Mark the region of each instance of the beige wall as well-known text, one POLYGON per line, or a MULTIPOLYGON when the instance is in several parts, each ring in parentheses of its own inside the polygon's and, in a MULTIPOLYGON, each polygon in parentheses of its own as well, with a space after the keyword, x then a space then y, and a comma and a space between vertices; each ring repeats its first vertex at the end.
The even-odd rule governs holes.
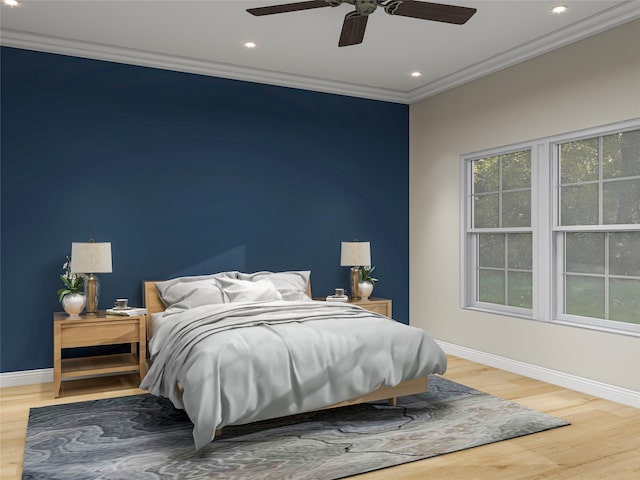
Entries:
POLYGON ((640 21, 635 21, 414 104, 410 108, 410 320, 413 325, 424 328, 436 339, 488 353, 640 392, 640 339, 548 323, 463 310, 459 306, 459 160, 461 154, 640 117, 640 21))

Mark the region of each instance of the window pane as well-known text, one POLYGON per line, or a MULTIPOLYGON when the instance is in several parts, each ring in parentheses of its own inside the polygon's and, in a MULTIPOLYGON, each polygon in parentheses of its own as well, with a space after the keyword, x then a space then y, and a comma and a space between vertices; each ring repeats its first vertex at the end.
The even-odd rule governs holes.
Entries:
POLYGON ((495 156, 477 160, 473 162, 473 193, 496 192, 499 190, 499 156, 495 156))
POLYGON ((487 194, 489 195, 474 196, 474 213, 473 224, 475 228, 484 228, 499 227, 499 198, 498 194, 487 194))
POLYGON ((603 190, 603 211, 604 215, 603 219, 605 224, 636 224, 640 223, 640 179, 624 180, 608 182, 604 183, 603 190))
POLYGON ((504 272, 500 271, 484 270, 479 270, 478 287, 478 301, 503 305, 505 304, 505 283, 504 272))
POLYGON ((588 184, 579 186, 561 187, 561 225, 595 225, 599 223, 598 216, 598 184, 588 184))
POLYGON ((566 313, 576 315, 598 318, 604 318, 605 312, 604 301, 605 297, 604 278, 600 278, 577 276, 566 276, 565 292, 566 290, 566 313))
POLYGON ((527 227, 531 225, 531 214, 530 191, 522 191, 506 193, 503 193, 502 198, 502 227, 527 227))
POLYGON ((509 234, 508 241, 508 268, 513 269, 532 270, 532 234, 509 234))
POLYGON ((565 271, 569 273, 580 273, 605 274, 605 233, 567 233, 565 237, 565 246, 566 264, 565 271))
POLYGON ((609 243, 609 252, 610 274, 615 275, 632 276, 636 276, 640 277, 640 232, 622 232, 618 233, 611 233, 609 243))
POLYGON ((531 184, 531 168, 530 151, 526 150, 509 154, 503 155, 502 162, 502 189, 507 190, 521 188, 530 188, 531 184))
POLYGON ((532 274, 525 272, 508 272, 508 305, 525 308, 532 308, 532 274))
POLYGON ((603 174, 604 178, 614 178, 634 176, 640 175, 640 130, 611 135, 603 137, 603 174))
POLYGON ((567 143, 560 145, 560 180, 562 184, 571 183, 576 183, 594 180, 598 180, 599 174, 598 138, 594 138, 585 140, 567 143))
POLYGON ((609 316, 611 320, 640 324, 640 280, 615 279, 611 279, 609 290, 609 316))
POLYGON ((479 234, 479 257, 478 262, 480 267, 485 267, 504 268, 505 264, 505 253, 504 249, 505 239, 505 234, 479 234))

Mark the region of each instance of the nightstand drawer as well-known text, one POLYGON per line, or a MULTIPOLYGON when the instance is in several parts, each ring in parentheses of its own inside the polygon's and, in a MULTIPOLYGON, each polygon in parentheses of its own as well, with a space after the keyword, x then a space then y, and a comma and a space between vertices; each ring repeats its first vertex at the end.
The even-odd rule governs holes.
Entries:
POLYGON ((127 343, 131 343, 139 341, 139 320, 134 320, 128 321, 119 320, 112 322, 87 322, 64 326, 63 331, 61 348, 68 348, 88 346, 106 345, 127 343))
POLYGON ((392 301, 388 299, 374 297, 370 297, 367 299, 363 299, 357 300, 351 299, 350 302, 352 304, 357 305, 371 312, 379 314, 392 318, 392 301))
POLYGON ((370 304, 362 305, 363 307, 372 312, 381 314, 387 316, 389 316, 388 307, 386 304, 378 303, 374 303, 370 304))

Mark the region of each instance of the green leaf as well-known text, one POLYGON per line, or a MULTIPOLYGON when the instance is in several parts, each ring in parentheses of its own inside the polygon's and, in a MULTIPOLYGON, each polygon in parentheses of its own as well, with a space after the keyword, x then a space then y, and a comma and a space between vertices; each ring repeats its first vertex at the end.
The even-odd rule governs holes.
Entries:
POLYGON ((374 283, 378 281, 378 279, 371 276, 372 272, 375 270, 375 266, 371 266, 373 267, 360 267, 360 279, 363 283, 367 281, 371 283, 374 283))
POLYGON ((75 293, 68 289, 61 289, 57 292, 58 295, 59 301, 61 304, 63 299, 67 294, 71 293, 75 293))

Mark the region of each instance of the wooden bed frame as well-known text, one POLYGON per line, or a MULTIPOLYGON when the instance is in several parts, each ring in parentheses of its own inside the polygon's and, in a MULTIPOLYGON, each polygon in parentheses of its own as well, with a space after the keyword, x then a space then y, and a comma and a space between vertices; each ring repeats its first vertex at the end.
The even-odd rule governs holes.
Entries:
MULTIPOLYGON (((388 400, 389 405, 396 405, 396 397, 426 392, 428 389, 428 377, 424 376, 416 379, 403 382, 394 387, 383 386, 376 390, 368 394, 349 400, 330 405, 319 409, 320 410, 382 400, 388 400)), ((149 323, 151 314, 164 311, 165 307, 158 295, 155 285, 156 281, 143 281, 143 297, 144 305, 147 310, 147 331, 149 331, 149 323)), ((307 287, 307 295, 312 299, 310 283, 307 287)), ((149 335, 147 335, 147 342, 149 339, 149 335)))

